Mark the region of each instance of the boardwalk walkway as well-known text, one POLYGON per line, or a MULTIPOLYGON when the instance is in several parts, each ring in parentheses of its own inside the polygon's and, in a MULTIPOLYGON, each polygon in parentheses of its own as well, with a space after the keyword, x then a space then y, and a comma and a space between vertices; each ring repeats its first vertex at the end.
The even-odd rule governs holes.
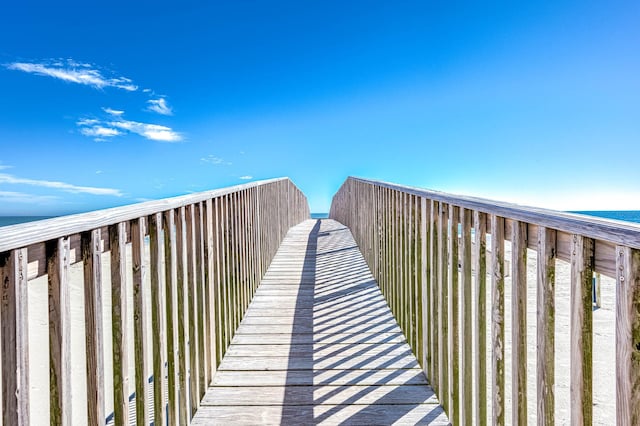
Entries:
POLYGON ((309 220, 289 231, 261 284, 213 380, 194 419, 193 424, 428 424, 445 425, 448 420, 386 304, 348 229, 333 220, 309 220))

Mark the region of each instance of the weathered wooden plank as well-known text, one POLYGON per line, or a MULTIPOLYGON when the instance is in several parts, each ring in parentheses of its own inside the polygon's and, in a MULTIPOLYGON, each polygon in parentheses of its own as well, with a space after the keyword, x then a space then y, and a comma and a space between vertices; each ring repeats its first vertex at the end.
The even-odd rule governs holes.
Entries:
POLYGON ((527 365, 526 342, 527 324, 526 317, 527 277, 526 267, 527 245, 526 224, 513 220, 512 225, 511 247, 512 251, 512 293, 511 297, 512 305, 511 309, 512 325, 512 424, 527 424, 527 365))
POLYGON ((460 370, 462 373, 462 379, 460 383, 460 424, 465 425, 474 423, 472 414, 473 400, 472 359, 472 349, 473 345, 472 334, 472 302, 471 298, 472 290, 472 260, 471 251, 472 247, 471 238, 472 212, 462 208, 459 215, 461 228, 460 249, 460 297, 461 313, 462 317, 460 334, 462 339, 462 351, 460 363, 460 370))
POLYGON ((167 418, 168 424, 172 425, 178 423, 178 412, 177 405, 179 392, 177 387, 179 382, 177 375, 176 360, 177 356, 176 319, 176 292, 178 276, 177 273, 177 257, 178 253, 177 248, 176 234, 175 211, 172 209, 163 213, 165 278, 165 304, 167 363, 167 397, 168 401, 167 418))
POLYGON ((17 249, 9 252, 0 253, 0 278, 2 282, 2 302, 0 308, 0 314, 2 329, 0 340, 1 344, 2 368, 2 425, 28 425, 30 421, 29 412, 29 360, 28 317, 27 267, 27 249, 17 249))
POLYGON ((193 417, 199 405, 200 400, 199 391, 199 369, 198 348, 199 344, 197 331, 198 313, 197 289, 198 283, 198 263, 197 248, 199 244, 196 230, 195 205, 187 205, 185 211, 186 225, 187 271, 186 294, 187 304, 185 316, 185 321, 187 322, 188 332, 187 340, 189 365, 188 374, 190 409, 190 417, 193 417))
POLYGON ((538 424, 552 426, 554 422, 555 392, 554 394, 555 375, 554 371, 555 365, 555 271, 556 235, 555 231, 544 227, 538 227, 537 285, 537 408, 538 424))
POLYGON ((571 268, 571 360, 570 368, 571 372, 571 418, 572 424, 592 424, 592 332, 592 291, 593 269, 593 240, 575 234, 573 241, 571 268))
POLYGON ((322 359, 332 355, 349 356, 354 354, 371 356, 384 355, 406 355, 411 354, 411 347, 406 342, 398 343, 361 343, 357 344, 335 343, 329 345, 321 342, 315 343, 279 344, 269 344, 261 343, 241 344, 234 341, 226 353, 227 356, 242 356, 246 357, 259 356, 294 356, 299 357, 304 356, 314 359, 322 359))
POLYGON ((428 424, 434 426, 444 426, 450 424, 443 410, 435 404, 398 404, 391 411, 389 405, 334 405, 296 406, 292 409, 284 409, 280 406, 269 406, 257 407, 253 410, 248 410, 243 406, 238 407, 230 406, 221 407, 211 406, 203 407, 201 411, 192 424, 197 425, 210 424, 215 421, 221 424, 248 425, 316 424, 327 425, 344 425, 403 424, 428 424))
POLYGON ((188 409, 189 401, 189 390, 187 386, 187 375, 186 326, 185 322, 187 313, 185 306, 185 294, 188 285, 187 272, 189 266, 187 262, 187 253, 188 249, 186 223, 185 212, 185 208, 181 207, 177 212, 177 217, 175 218, 176 240, 177 266, 176 297, 177 351, 176 351, 178 383, 177 389, 178 393, 177 398, 179 424, 187 424, 190 417, 188 409))
POLYGON ((356 405, 363 405, 432 404, 435 408, 438 403, 433 390, 426 386, 388 385, 384 384, 364 389, 360 386, 341 386, 329 385, 315 386, 299 385, 294 389, 289 386, 261 386, 227 387, 217 386, 211 389, 202 401, 203 406, 246 406, 251 408, 262 406, 279 405, 305 405, 320 404, 339 405, 343 404, 356 405))
POLYGON ((438 392, 445 411, 450 412, 449 371, 449 352, 451 349, 448 336, 449 328, 449 299, 450 295, 448 283, 448 234, 447 215, 448 207, 442 203, 439 204, 438 227, 438 277, 439 303, 438 310, 440 315, 439 322, 439 340, 438 344, 440 351, 439 355, 440 371, 438 382, 440 387, 438 392))
POLYGON ((356 343, 396 343, 407 342, 404 335, 399 329, 395 332, 337 333, 314 333, 310 338, 309 334, 298 334, 282 333, 264 334, 256 333, 252 334, 248 333, 239 333, 234 336, 233 343, 236 344, 297 344, 320 343, 328 345, 335 343, 355 344, 356 343))
POLYGON ((386 385, 403 385, 408 386, 419 385, 423 386, 429 383, 420 368, 398 370, 394 369, 382 369, 332 370, 305 370, 289 371, 285 370, 267 371, 218 371, 212 383, 213 386, 233 386, 237 387, 248 386, 293 386, 310 385, 323 386, 327 385, 340 386, 379 386, 382 382, 386 385))
POLYGON ((448 353, 449 377, 449 393, 450 397, 447 411, 453 424, 459 424, 460 420, 460 403, 461 399, 460 392, 460 312, 459 308, 460 302, 459 279, 459 241, 458 237, 459 209, 457 206, 449 206, 448 237, 449 254, 448 269, 448 293, 449 297, 448 320, 448 341, 449 349, 448 353))
POLYGON ((628 426, 640 424, 640 250, 634 250, 627 247, 619 246, 615 250, 618 256, 616 262, 618 273, 616 287, 616 420, 618 425, 628 426))
POLYGON ((128 356, 129 350, 128 344, 127 303, 128 299, 127 292, 126 267, 126 244, 125 223, 109 226, 111 275, 112 339, 114 409, 114 420, 116 424, 129 424, 129 376, 128 356))
POLYGON ((505 340, 504 331, 505 323, 504 274, 504 235, 505 227, 503 218, 491 214, 491 253, 492 275, 492 386, 492 417, 494 425, 505 425, 505 367, 504 363, 505 351, 505 340))
POLYGON ((486 312, 487 308, 486 303, 486 283, 487 273, 486 250, 486 242, 487 224, 486 215, 477 211, 473 212, 474 239, 473 252, 472 256, 475 274, 475 285, 472 304, 476 307, 475 327, 474 332, 475 362, 475 368, 474 372, 475 380, 475 405, 476 420, 478 425, 486 425, 488 421, 487 416, 488 409, 487 388, 487 357, 486 348, 487 338, 486 334, 487 326, 486 312))
POLYGON ((69 266, 69 238, 61 238, 47 243, 46 247, 49 311, 49 355, 50 373, 49 377, 50 399, 50 425, 70 426, 72 421, 71 412, 72 408, 71 391, 71 343, 70 320, 70 288, 68 280, 69 266))
POLYGON ((140 426, 150 424, 150 410, 146 399, 149 374, 151 370, 149 366, 149 351, 147 335, 148 323, 148 289, 145 282, 147 273, 144 261, 145 233, 145 221, 142 217, 130 222, 132 249, 133 291, 134 345, 135 380, 136 397, 136 424, 140 426))
POLYGON ((151 312, 152 343, 153 365, 153 388, 154 424, 162 425, 166 424, 166 412, 163 391, 166 386, 165 371, 165 340, 163 309, 162 280, 161 266, 163 261, 160 249, 163 243, 161 234, 162 230, 162 214, 156 214, 147 217, 149 239, 150 255, 151 312))
POLYGON ((105 418, 104 395, 104 353, 102 311, 102 289, 101 270, 100 229, 82 233, 81 238, 82 255, 84 266, 84 285, 86 356, 87 388, 87 402, 88 424, 103 424, 105 418))

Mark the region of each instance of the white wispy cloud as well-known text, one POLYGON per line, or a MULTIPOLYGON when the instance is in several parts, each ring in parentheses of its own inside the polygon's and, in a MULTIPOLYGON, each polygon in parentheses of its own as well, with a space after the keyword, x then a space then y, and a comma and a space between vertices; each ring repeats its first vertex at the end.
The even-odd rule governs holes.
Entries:
POLYGON ((201 162, 216 165, 232 165, 232 163, 223 159, 224 158, 217 157, 213 155, 209 155, 205 157, 200 158, 201 162))
POLYGON ((100 142, 105 141, 109 138, 124 135, 128 133, 134 133, 144 137, 150 140, 162 142, 178 142, 183 140, 182 135, 171 128, 166 126, 156 124, 139 122, 130 120, 126 120, 122 118, 124 111, 114 110, 110 108, 102 108, 110 116, 109 120, 87 119, 82 119, 76 122, 80 129, 80 133, 89 137, 93 137, 95 141, 100 142))
POLYGON ((60 197, 45 195, 37 195, 20 192, 8 191, 0 191, 0 201, 8 203, 25 203, 36 204, 48 202, 53 201, 58 199, 60 197))
POLYGON ((35 179, 23 178, 8 174, 0 173, 0 183, 11 184, 18 184, 57 189, 71 193, 82 193, 94 195, 123 196, 120 190, 116 189, 85 186, 80 186, 58 181, 39 180, 35 179))
POLYGON ((145 123, 128 120, 121 120, 117 121, 112 121, 107 124, 119 129, 125 130, 129 132, 138 134, 150 140, 165 142, 177 142, 182 141, 182 137, 179 133, 174 131, 170 127, 154 124, 145 123))
POLYGON ((120 110, 116 110, 106 107, 108 108, 102 108, 105 112, 113 116, 122 116, 124 113, 124 111, 120 110))
POLYGON ((51 60, 36 62, 16 62, 5 64, 6 68, 27 73, 55 78, 64 81, 89 86, 98 89, 102 89, 106 87, 112 87, 128 91, 135 91, 139 89, 130 78, 119 76, 106 76, 93 65, 84 63, 79 63, 73 60, 70 59, 66 60, 51 60))
POLYGON ((238 179, 244 180, 248 180, 253 179, 253 176, 249 175, 246 175, 242 176, 238 179))
POLYGON ((157 99, 151 99, 147 101, 149 105, 147 109, 156 113, 164 115, 172 115, 173 113, 172 108, 167 104, 166 99, 161 97, 157 99))
POLYGON ((83 135, 91 137, 101 138, 118 136, 122 134, 119 130, 112 128, 106 127, 99 125, 95 125, 91 127, 84 127, 79 130, 83 135))

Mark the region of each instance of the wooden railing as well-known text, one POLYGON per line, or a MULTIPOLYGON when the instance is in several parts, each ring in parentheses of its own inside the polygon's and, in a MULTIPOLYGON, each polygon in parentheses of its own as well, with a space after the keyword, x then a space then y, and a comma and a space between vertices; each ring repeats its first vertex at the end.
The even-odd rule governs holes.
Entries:
POLYGON ((640 226, 584 216, 526 207, 471 197, 459 196, 364 179, 349 178, 334 197, 329 216, 350 228, 394 314, 454 425, 463 424, 504 424, 506 407, 511 410, 513 425, 527 424, 527 398, 535 399, 533 411, 538 424, 554 424, 555 384, 555 310, 556 260, 570 262, 569 302, 570 344, 570 420, 573 425, 592 424, 592 276, 597 272, 615 279, 615 356, 608 360, 609 374, 615 374, 615 410, 615 421, 621 425, 640 425, 640 226), (536 250, 537 276, 528 283, 536 292, 537 323, 527 325, 527 255, 528 249, 536 250), (536 391, 527 393, 527 333, 533 326, 537 337, 536 391), (512 330, 510 342, 505 339, 505 282, 511 289, 510 325, 512 330), (505 352, 511 351, 511 371, 510 384, 505 376, 505 352), (511 396, 505 394, 505 382, 511 385, 511 396), (487 274, 492 288, 487 298, 487 274))
POLYGON ((2 425, 25 425, 30 423, 30 412, 45 410, 46 402, 30 399, 30 354, 45 351, 49 353, 49 376, 38 380, 49 389, 49 419, 51 425, 105 424, 105 395, 113 392, 113 419, 117 425, 129 425, 129 402, 132 391, 136 394, 135 424, 187 424, 198 405, 259 283, 287 230, 310 216, 306 197, 287 179, 275 179, 191 195, 31 223, 0 228, 0 271, 2 282, 1 331, 2 381, 2 425), (72 365, 72 311, 84 308, 86 365, 72 365), (48 282, 48 302, 42 312, 28 311, 28 290, 40 277, 48 282), (29 346, 29 328, 35 316, 48 323, 48 338, 29 346), (84 296, 75 306, 71 293, 74 264, 82 269, 80 283, 84 296), (86 371, 86 405, 80 406, 85 389, 73 387, 72 375, 86 371), (105 359, 112 364, 113 385, 108 389, 105 370, 105 359), (146 399, 148 381, 153 381, 152 405, 146 399), (135 370, 135 386, 129 386, 129 370, 135 370), (110 269, 110 275, 104 276, 103 269, 110 269), (110 324, 102 323, 110 317, 110 324))

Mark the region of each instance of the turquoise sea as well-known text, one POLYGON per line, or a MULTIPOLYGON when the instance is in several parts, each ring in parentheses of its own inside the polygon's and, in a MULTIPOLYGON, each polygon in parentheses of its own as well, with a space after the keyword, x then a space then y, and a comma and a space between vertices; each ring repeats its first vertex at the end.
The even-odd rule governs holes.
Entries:
MULTIPOLYGON (((640 210, 635 210, 633 211, 578 211, 572 212, 588 215, 631 222, 640 223, 640 210)), ((0 216, 0 227, 16 224, 29 222, 51 218, 53 216, 0 216)), ((317 219, 328 218, 328 213, 312 213, 310 218, 317 219)))

